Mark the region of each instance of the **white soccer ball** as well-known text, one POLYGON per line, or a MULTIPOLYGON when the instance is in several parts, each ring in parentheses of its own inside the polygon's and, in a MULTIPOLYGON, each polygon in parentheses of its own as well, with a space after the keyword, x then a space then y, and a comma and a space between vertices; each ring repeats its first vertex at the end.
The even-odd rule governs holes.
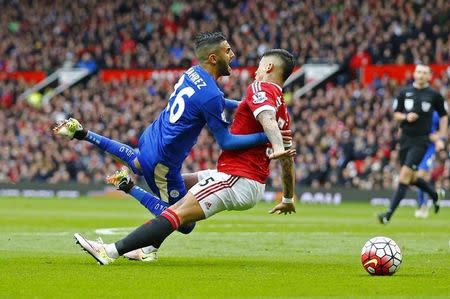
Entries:
POLYGON ((402 260, 402 254, 400 249, 396 242, 391 239, 387 237, 379 236, 371 239, 366 242, 362 249, 361 256, 361 261, 364 268, 369 274, 374 275, 391 275, 395 273, 399 268, 401 264, 402 260))

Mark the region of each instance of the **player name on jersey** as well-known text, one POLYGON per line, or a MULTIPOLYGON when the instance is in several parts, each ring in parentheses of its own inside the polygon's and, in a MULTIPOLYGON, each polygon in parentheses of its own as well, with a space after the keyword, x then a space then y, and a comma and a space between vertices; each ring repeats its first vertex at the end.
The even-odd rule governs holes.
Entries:
POLYGON ((190 80, 194 83, 199 90, 203 87, 206 87, 207 85, 206 83, 197 72, 196 73, 194 67, 192 67, 185 72, 188 76, 190 80))

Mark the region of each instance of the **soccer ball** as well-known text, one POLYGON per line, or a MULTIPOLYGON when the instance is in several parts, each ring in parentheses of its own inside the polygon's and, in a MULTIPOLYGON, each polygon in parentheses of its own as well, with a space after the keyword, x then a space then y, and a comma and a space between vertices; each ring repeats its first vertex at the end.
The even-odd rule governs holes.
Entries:
POLYGON ((369 274, 374 275, 391 275, 395 273, 399 268, 402 261, 402 254, 400 249, 396 242, 389 238, 381 236, 370 239, 366 242, 362 249, 361 256, 361 261, 364 268, 369 274))

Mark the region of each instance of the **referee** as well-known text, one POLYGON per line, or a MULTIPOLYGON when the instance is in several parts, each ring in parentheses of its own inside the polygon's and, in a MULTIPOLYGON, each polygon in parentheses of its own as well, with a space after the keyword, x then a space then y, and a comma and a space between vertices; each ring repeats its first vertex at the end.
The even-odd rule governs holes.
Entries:
POLYGON ((422 178, 417 177, 415 173, 427 149, 429 142, 429 135, 431 131, 432 115, 435 110, 439 116, 439 131, 437 132, 438 138, 436 142, 436 152, 443 150, 447 135, 448 119, 445 102, 440 93, 429 87, 429 82, 431 78, 431 71, 429 65, 417 64, 413 75, 414 79, 413 84, 402 89, 397 97, 394 101, 394 119, 400 122, 401 131, 399 159, 401 166, 398 186, 394 194, 390 207, 387 212, 377 215, 381 224, 387 224, 401 201, 405 195, 409 185, 414 185, 428 194, 433 201, 435 214, 439 211, 439 201, 443 195, 443 191, 436 192, 433 186, 422 178))

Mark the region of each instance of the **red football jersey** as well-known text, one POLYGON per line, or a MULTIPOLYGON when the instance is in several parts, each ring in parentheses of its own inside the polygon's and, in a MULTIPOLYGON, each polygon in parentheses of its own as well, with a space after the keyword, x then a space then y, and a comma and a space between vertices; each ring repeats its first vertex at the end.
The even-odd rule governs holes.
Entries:
MULTIPOLYGON (((256 81, 248 87, 245 99, 238 106, 231 128, 231 133, 238 135, 250 134, 264 131, 261 125, 256 118, 259 113, 266 110, 271 110, 276 112, 276 117, 279 128, 285 130, 290 128, 290 118, 285 104, 281 87, 273 83, 256 81)), ((269 168, 270 160, 267 154, 268 148, 272 148, 270 144, 268 144, 241 150, 224 150, 221 154, 218 161, 218 171, 233 175, 245 177, 259 182, 264 183, 269 174, 269 168)))

